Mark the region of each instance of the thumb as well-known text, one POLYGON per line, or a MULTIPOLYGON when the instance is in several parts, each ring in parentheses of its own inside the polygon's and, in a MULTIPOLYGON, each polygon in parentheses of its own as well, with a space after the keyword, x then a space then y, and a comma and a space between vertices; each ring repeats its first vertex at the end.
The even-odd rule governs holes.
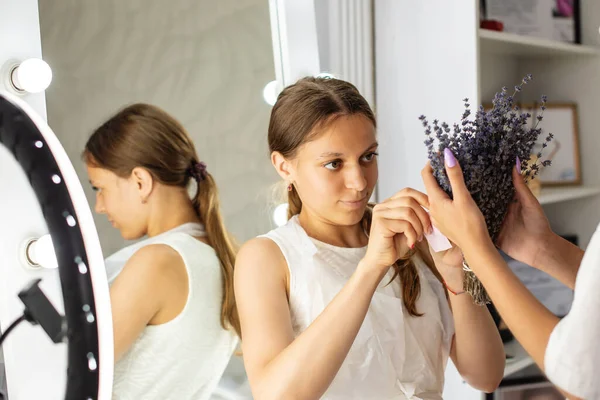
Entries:
POLYGON ((515 190, 515 194, 517 199, 521 204, 526 205, 532 205, 539 202, 533 194, 526 183, 520 171, 520 161, 517 157, 517 166, 513 170, 512 174, 513 178, 513 183, 515 190))
POLYGON ((469 192, 464 181, 464 177, 460 166, 454 155, 450 149, 446 148, 444 151, 444 157, 447 176, 448 176, 452 190, 453 196, 455 199, 460 197, 464 198, 470 196, 469 192))

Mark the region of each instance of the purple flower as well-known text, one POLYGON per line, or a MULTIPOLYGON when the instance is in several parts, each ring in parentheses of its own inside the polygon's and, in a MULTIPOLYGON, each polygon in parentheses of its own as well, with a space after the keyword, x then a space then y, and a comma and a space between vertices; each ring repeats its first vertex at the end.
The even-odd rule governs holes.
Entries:
MULTIPOLYGON (((429 136, 432 128, 428 123, 424 123, 428 137, 425 142, 435 177, 442 188, 452 197, 452 193, 445 170, 443 154, 445 148, 451 149, 462 167, 467 187, 476 203, 484 215, 490 236, 496 240, 509 205, 513 201, 514 191, 512 180, 512 173, 517 157, 522 161, 523 172, 526 180, 533 179, 539 172, 541 167, 550 166, 550 161, 537 160, 534 164, 529 164, 532 154, 541 159, 543 153, 533 150, 543 130, 537 126, 542 121, 547 97, 542 95, 541 112, 535 116, 535 124, 528 123, 532 116, 529 112, 523 113, 514 103, 514 97, 533 77, 527 74, 519 85, 515 86, 515 93, 509 95, 506 86, 494 96, 492 110, 486 110, 480 105, 472 120, 467 118, 472 115, 467 100, 463 98, 466 108, 459 123, 453 123, 453 130, 448 129, 449 125, 443 121, 440 128, 438 119, 433 120, 435 135, 429 136)), ((469 272, 465 279, 465 287, 474 297, 475 301, 481 304, 490 301, 477 278, 469 272)), ((545 139, 549 143, 554 136, 550 133, 545 139)), ((542 142, 542 151, 548 145, 542 142)), ((426 122, 426 116, 421 116, 421 120, 426 122)))

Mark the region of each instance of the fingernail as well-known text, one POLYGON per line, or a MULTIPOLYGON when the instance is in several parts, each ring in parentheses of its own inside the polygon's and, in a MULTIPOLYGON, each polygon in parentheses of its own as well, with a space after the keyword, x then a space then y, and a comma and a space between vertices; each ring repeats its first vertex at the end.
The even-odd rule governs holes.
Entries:
POLYGON ((410 247, 411 250, 413 250, 415 246, 414 242, 410 247))
POLYGON ((521 169, 521 161, 519 157, 517 155, 516 161, 516 165, 518 173, 521 174, 522 170, 521 169))
POLYGON ((447 147, 444 151, 444 157, 446 166, 450 167, 451 168, 456 166, 457 162, 455 157, 451 150, 448 148, 447 147))
POLYGON ((418 240, 420 243, 422 241, 424 237, 422 236, 424 235, 420 235, 420 236, 418 240))
POLYGON ((433 234, 434 230, 433 232, 433 228, 431 225, 428 229, 428 234, 431 234, 429 235, 433 234))

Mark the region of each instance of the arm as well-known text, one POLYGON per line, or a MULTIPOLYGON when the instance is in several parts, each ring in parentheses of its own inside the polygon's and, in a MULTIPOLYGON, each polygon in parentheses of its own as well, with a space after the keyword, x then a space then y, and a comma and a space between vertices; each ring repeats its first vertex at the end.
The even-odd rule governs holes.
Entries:
MULTIPOLYGON (((531 356, 541 370, 545 372, 545 356, 551 334, 559 322, 558 318, 541 304, 513 273, 493 246, 490 239, 489 244, 477 248, 473 247, 465 251, 465 256, 470 266, 478 266, 474 270, 485 287, 506 324, 519 342, 531 356)), ((561 390, 564 395, 573 400, 581 400, 577 397, 561 390)))
POLYGON ((476 306, 469 295, 456 296, 450 293, 450 298, 455 324, 455 335, 451 352, 451 357, 458 371, 468 384, 477 389, 490 393, 497 389, 503 378, 505 363, 504 347, 497 328, 489 312, 485 306, 476 306))
POLYGON ((189 291, 187 274, 183 261, 177 252, 168 246, 164 245, 150 245, 142 248, 131 257, 111 287, 110 292, 113 321, 115 363, 125 354, 140 335, 147 325, 167 322, 179 314, 185 305, 189 291))
POLYGON ((504 321, 521 344, 528 352, 539 366, 543 369, 544 354, 550 334, 558 322, 558 318, 547 309, 529 292, 504 261, 493 245, 490 240, 487 245, 479 246, 470 246, 463 250, 467 261, 485 287, 504 321))
POLYGON ((300 335, 294 339, 286 290, 286 261, 275 243, 268 239, 257 238, 245 244, 238 254, 235 271, 235 289, 242 329, 242 346, 247 373, 256 399, 317 399, 326 391, 343 362, 361 326, 378 283, 383 278, 385 271, 367 273, 368 267, 360 264, 350 280, 314 322, 300 335))
MULTIPOLYGON (((454 199, 450 199, 437 184, 430 164, 424 168, 422 175, 429 197, 431 206, 430 211, 437 227, 463 250, 466 260, 486 288, 496 307, 511 331, 542 370, 544 370, 544 357, 550 334, 558 322, 558 318, 543 306, 525 287, 499 255, 488 234, 484 218, 466 188, 459 165, 455 163, 451 168, 447 165, 446 169, 452 188, 454 199)), ((571 399, 578 399, 575 396, 565 393, 571 399)))
POLYGON ((513 182, 515 189, 515 200, 510 206, 501 231, 498 237, 497 244, 503 251, 513 258, 547 273, 567 286, 573 289, 578 269, 583 256, 583 251, 576 246, 552 232, 550 225, 539 202, 531 192, 525 182, 522 176, 515 167, 513 171, 513 182))
MULTIPOLYGON (((455 332, 450 355, 459 373, 470 386, 488 393, 494 391, 499 385, 503 377, 505 365, 505 356, 503 344, 496 326, 486 306, 476 306, 468 294, 454 295, 448 291, 449 300, 453 315, 455 327, 455 332)), ((455 247, 445 252, 436 253, 429 249, 431 258, 449 288, 456 292, 462 290, 464 274, 462 267, 463 256, 459 248, 455 247)), ((421 254, 428 254, 426 249, 421 254)))
POLYGON ((542 242, 541 251, 538 252, 532 266, 547 273, 565 285, 572 289, 574 288, 576 277, 584 255, 584 251, 560 236, 553 234, 548 239, 542 242))
POLYGON ((600 271, 598 267, 600 259, 600 231, 598 227, 589 244, 578 273, 572 305, 568 315, 561 320, 551 334, 546 351, 544 361, 545 371, 549 379, 558 385, 583 398, 590 399, 600 397, 600 384, 598 380, 598 373, 600 367, 600 319, 595 311, 600 308, 600 293, 598 289, 600 282, 600 271))

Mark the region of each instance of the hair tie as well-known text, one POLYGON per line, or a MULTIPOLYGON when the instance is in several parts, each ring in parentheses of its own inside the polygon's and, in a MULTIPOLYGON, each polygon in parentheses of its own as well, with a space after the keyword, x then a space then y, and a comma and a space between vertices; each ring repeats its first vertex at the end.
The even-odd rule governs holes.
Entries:
POLYGON ((188 170, 188 174, 192 177, 198 182, 204 181, 206 179, 207 175, 208 174, 206 170, 207 166, 204 162, 198 162, 192 161, 190 168, 188 170))

